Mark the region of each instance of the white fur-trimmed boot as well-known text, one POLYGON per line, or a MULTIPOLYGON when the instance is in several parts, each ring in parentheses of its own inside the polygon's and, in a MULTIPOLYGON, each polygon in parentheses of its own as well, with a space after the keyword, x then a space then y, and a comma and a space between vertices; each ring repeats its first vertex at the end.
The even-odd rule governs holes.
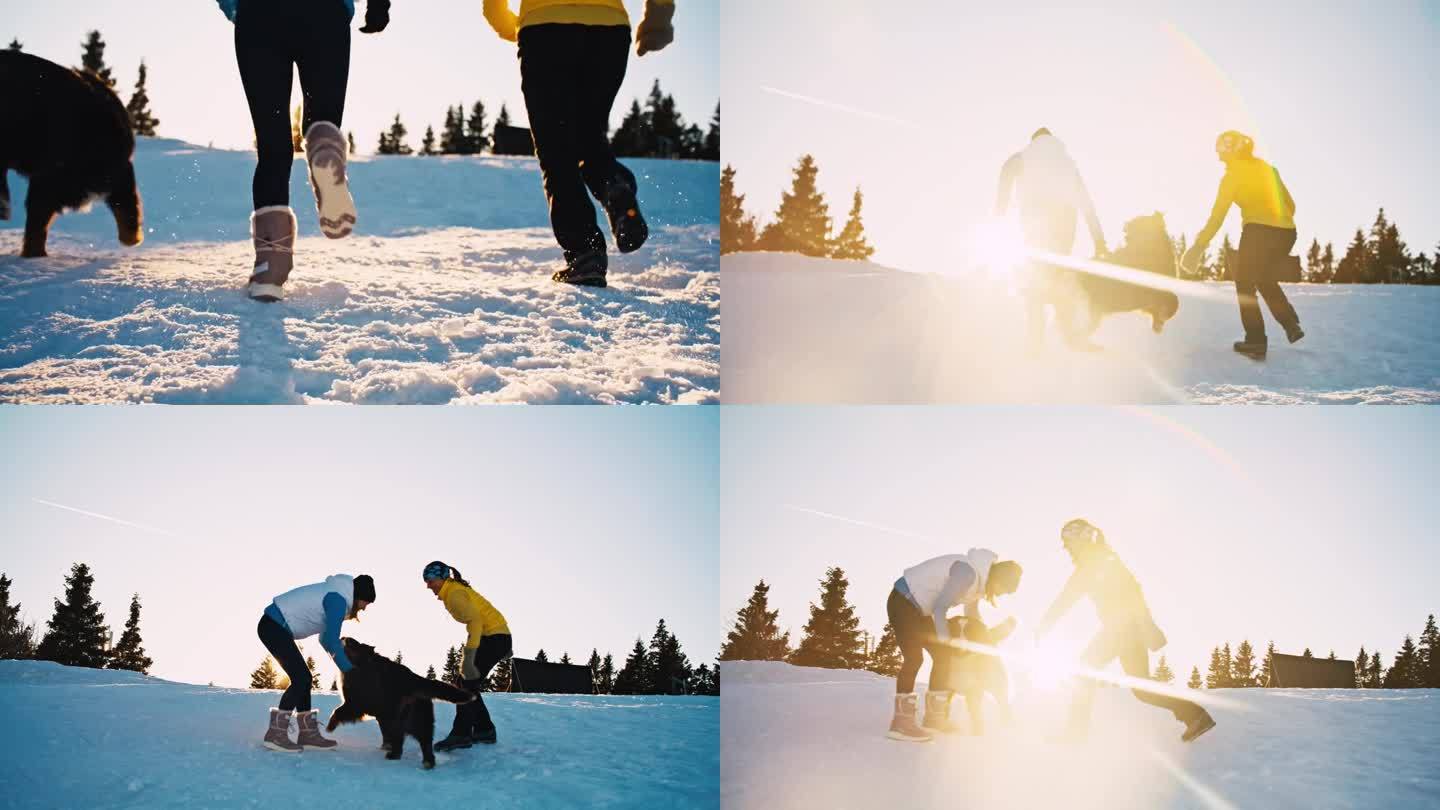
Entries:
POLYGON ((932 735, 917 724, 915 719, 917 710, 917 696, 914 692, 895 695, 895 703, 891 726, 887 734, 890 739, 902 741, 917 742, 924 742, 932 740, 932 735))
POLYGON ((289 752, 299 752, 303 750, 302 746, 289 740, 289 729, 292 712, 288 710, 281 710, 277 708, 271 708, 269 727, 263 741, 264 746, 276 751, 289 752))
POLYGON ((336 741, 325 737, 320 733, 317 710, 313 710, 296 712, 296 716, 298 728, 297 743, 307 749, 328 750, 334 749, 337 745, 336 741))
POLYGON ((347 141, 337 126, 329 121, 316 121, 307 129, 304 140, 309 176, 315 196, 320 227, 325 236, 333 239, 345 237, 352 232, 357 219, 357 210, 347 182, 347 141))
POLYGON ((293 266, 293 252, 297 227, 295 215, 288 206, 268 206, 251 213, 251 230, 256 256, 247 291, 250 298, 267 302, 276 302, 283 298, 283 287, 293 266))

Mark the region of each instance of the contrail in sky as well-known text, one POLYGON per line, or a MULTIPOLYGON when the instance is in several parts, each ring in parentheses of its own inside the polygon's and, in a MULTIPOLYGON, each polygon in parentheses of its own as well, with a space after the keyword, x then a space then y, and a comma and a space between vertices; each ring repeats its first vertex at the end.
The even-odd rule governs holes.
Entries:
POLYGON ((926 535, 905 530, 845 517, 843 516, 799 506, 786 504, 787 508, 797 511, 821 517, 867 528, 891 534, 923 540, 930 540, 937 539, 926 535))
POLYGON ((918 131, 925 131, 925 127, 917 123, 903 119, 809 96, 762 85, 760 89, 765 92, 850 114, 868 118, 909 128, 918 131))
POLYGON ((51 507, 76 513, 125 526, 160 535, 177 539, 184 539, 179 536, 166 530, 105 515, 37 498, 31 498, 36 502, 51 507))

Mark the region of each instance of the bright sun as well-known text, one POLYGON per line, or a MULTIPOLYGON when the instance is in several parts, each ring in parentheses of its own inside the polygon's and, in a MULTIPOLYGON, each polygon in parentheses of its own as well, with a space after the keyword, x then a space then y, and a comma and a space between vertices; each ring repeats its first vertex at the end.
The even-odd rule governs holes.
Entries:
POLYGON ((966 244, 971 266, 984 271, 995 277, 1009 277, 1014 275, 1026 258, 1025 246, 1018 226, 1012 219, 991 219, 974 226, 967 235, 966 244))
POLYGON ((1031 685, 1043 690, 1055 690, 1065 684, 1076 672, 1079 665, 1077 659, 1077 650, 1058 643, 1040 643, 1018 651, 1016 664, 1018 668, 1024 671, 1031 685))

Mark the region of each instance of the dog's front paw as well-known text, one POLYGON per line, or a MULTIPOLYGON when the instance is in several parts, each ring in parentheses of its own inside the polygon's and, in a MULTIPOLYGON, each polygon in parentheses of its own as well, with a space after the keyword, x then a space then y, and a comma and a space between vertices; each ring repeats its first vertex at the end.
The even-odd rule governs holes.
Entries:
POLYGON ((388 760, 397 760, 401 759, 401 753, 391 750, 386 752, 385 757, 388 760))
POLYGON ((328 732, 334 732, 339 724, 336 718, 332 715, 328 722, 327 721, 326 730, 328 732))
POLYGON ((435 760, 427 760, 423 762, 423 768, 427 770, 432 770, 435 766, 435 760))

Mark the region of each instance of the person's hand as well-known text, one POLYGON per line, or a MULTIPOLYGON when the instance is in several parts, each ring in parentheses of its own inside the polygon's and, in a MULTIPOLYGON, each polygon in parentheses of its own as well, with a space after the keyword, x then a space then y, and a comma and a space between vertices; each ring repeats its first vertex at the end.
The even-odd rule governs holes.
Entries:
POLYGON ((663 3, 647 0, 642 20, 635 30, 636 48, 637 56, 643 56, 650 52, 662 50, 674 40, 674 33, 672 21, 675 9, 674 3, 663 3))
POLYGON ((1012 616, 1004 620, 998 628, 997 628, 1000 633, 1007 635, 1013 631, 1017 624, 1016 617, 1012 616))
POLYGON ((1199 245, 1193 245, 1184 253, 1180 261, 1181 269, 1189 272, 1195 270, 1199 263, 1203 251, 1203 247, 1199 245))
POLYGON ((371 34, 381 32, 388 26, 389 16, 390 0, 367 0, 365 19, 365 25, 359 29, 363 33, 371 34))
POLYGON ((464 651, 464 655, 462 667, 462 677, 468 681, 478 681, 481 676, 475 664, 475 659, 477 648, 470 648, 466 647, 464 651))
POLYGON ((1110 252, 1103 240, 1096 243, 1095 246, 1094 257, 1098 260, 1103 260, 1107 258, 1110 252))

